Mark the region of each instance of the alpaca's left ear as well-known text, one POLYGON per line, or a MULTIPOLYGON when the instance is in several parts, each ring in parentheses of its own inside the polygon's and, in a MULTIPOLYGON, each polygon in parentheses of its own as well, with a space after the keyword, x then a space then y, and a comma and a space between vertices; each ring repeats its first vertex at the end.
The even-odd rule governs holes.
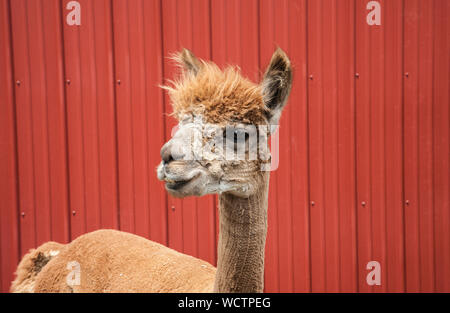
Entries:
POLYGON ((261 83, 264 103, 269 110, 267 114, 267 118, 270 125, 278 125, 282 110, 286 104, 288 99, 292 84, 292 70, 290 61, 283 49, 277 48, 272 57, 269 65, 265 72, 264 77, 261 83))
POLYGON ((179 64, 180 62, 185 71, 189 72, 195 75, 197 74, 201 66, 201 63, 197 58, 190 50, 183 48, 183 50, 178 53, 177 57, 179 64))

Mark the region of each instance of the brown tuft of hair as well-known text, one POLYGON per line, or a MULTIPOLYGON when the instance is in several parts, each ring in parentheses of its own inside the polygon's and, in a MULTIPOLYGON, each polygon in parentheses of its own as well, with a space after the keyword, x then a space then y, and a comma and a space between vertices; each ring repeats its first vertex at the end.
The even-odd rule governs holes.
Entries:
POLYGON ((53 251, 58 252, 65 246, 61 244, 52 241, 45 243, 36 249, 31 249, 22 259, 17 268, 16 273, 16 277, 12 283, 10 291, 15 293, 22 292, 34 292, 34 288, 37 275, 41 272, 42 268, 46 266, 49 261, 54 257, 51 253, 53 251))
POLYGON ((175 81, 170 81, 170 86, 161 86, 168 91, 172 104, 173 110, 172 114, 179 120, 185 115, 197 114, 203 116, 208 123, 216 123, 237 122, 249 124, 260 124, 266 122, 266 113, 267 109, 264 104, 263 100, 261 87, 242 76, 239 68, 230 66, 222 70, 214 63, 201 60, 196 60, 194 70, 186 64, 186 52, 182 51, 171 58, 182 68, 181 75, 175 81))

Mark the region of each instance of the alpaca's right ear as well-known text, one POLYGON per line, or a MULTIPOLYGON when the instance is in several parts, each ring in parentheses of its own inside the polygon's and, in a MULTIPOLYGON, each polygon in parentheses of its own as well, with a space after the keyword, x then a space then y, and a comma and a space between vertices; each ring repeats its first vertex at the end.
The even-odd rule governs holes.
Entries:
POLYGON ((285 52, 278 47, 272 56, 270 63, 264 75, 261 85, 262 85, 263 99, 265 104, 268 109, 267 118, 270 125, 278 125, 282 110, 286 104, 289 96, 292 84, 292 72, 291 63, 285 52))
POLYGON ((197 58, 190 50, 183 48, 183 50, 178 53, 176 58, 177 60, 182 66, 184 70, 191 73, 195 75, 197 74, 201 66, 201 63, 197 58))

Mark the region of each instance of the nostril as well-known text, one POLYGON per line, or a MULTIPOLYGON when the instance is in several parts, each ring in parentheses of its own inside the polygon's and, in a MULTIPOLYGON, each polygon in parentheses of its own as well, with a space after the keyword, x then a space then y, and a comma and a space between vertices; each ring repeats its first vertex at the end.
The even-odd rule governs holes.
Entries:
POLYGON ((172 156, 169 154, 168 157, 164 158, 163 159, 163 163, 166 164, 167 164, 174 160, 172 156))
POLYGON ((172 161, 181 160, 184 158, 184 154, 183 149, 179 145, 175 145, 171 142, 163 146, 163 147, 160 152, 163 163, 166 164, 170 163, 172 161))
POLYGON ((173 159, 171 154, 171 150, 169 145, 165 144, 161 150, 161 157, 164 164, 166 164, 172 161, 173 159))

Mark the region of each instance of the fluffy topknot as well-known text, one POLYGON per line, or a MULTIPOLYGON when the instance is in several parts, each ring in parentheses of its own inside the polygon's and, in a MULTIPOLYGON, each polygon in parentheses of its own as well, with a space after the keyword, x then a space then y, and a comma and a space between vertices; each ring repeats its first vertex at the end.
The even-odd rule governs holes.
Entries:
POLYGON ((222 70, 214 63, 192 58, 188 50, 185 50, 173 56, 176 63, 182 68, 180 76, 175 80, 170 82, 170 86, 162 86, 168 91, 172 104, 173 110, 173 114, 177 119, 181 119, 185 114, 195 114, 203 116, 206 122, 218 124, 223 124, 229 122, 238 122, 248 124, 259 124, 266 123, 266 108, 263 101, 262 91, 260 86, 243 77, 238 67, 228 67, 222 70))

